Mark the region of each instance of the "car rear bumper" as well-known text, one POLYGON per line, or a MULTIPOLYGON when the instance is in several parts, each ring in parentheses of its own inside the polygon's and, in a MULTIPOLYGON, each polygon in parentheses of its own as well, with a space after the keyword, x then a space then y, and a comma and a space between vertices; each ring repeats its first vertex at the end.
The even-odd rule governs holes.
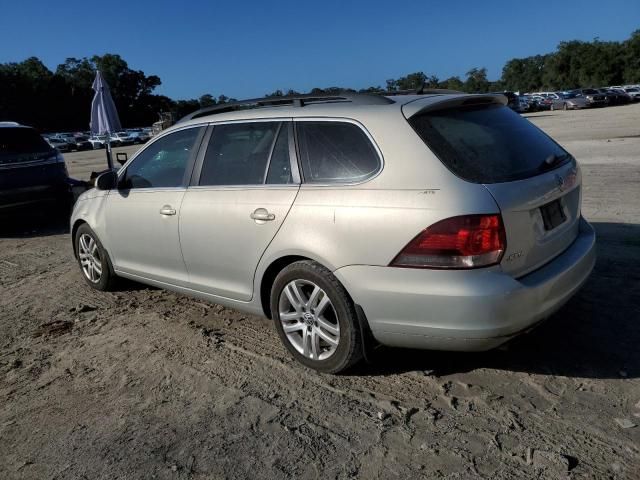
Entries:
POLYGON ((365 266, 349 266, 338 269, 334 273, 347 289, 354 301, 362 307, 374 336, 380 343, 391 346, 445 350, 478 351, 494 348, 520 333, 528 330, 552 314, 568 301, 586 281, 595 264, 595 231, 585 220, 581 218, 579 235, 569 248, 545 266, 517 280, 501 271, 500 267, 472 270, 436 270, 365 266))
POLYGON ((39 185, 27 187, 5 190, 0 191, 0 210, 2 211, 26 205, 53 201, 70 200, 71 196, 71 186, 67 184, 60 184, 58 185, 39 185))

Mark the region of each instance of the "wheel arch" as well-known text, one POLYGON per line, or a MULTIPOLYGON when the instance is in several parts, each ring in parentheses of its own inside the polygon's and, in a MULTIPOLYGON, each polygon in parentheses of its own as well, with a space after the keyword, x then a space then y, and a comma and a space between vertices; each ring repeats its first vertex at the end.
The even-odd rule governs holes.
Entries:
POLYGON ((259 290, 261 306, 264 314, 267 318, 272 319, 270 304, 271 289, 278 274, 281 271, 289 265, 297 261, 309 260, 316 261, 314 259, 300 255, 287 255, 278 258, 271 262, 264 272, 260 282, 260 290, 259 290))
POLYGON ((81 225, 89 223, 82 219, 77 219, 74 223, 72 227, 71 234, 71 238, 73 249, 74 257, 77 258, 77 248, 75 238, 77 230, 79 229, 81 225))

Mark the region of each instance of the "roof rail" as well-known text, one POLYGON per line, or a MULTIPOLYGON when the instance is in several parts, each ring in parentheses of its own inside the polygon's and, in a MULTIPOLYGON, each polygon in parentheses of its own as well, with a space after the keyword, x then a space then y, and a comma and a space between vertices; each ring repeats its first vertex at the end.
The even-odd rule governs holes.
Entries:
POLYGON ((454 94, 461 94, 466 93, 461 91, 449 89, 445 89, 427 88, 423 84, 423 86, 417 89, 410 89, 394 91, 382 92, 381 95, 389 96, 402 95, 431 95, 454 94))
POLYGON ((342 92, 335 94, 311 94, 267 97, 238 101, 215 105, 203 108, 191 113, 180 119, 177 123, 179 123, 209 115, 224 113, 232 111, 268 107, 287 106, 302 107, 309 104, 330 103, 343 103, 347 102, 358 105, 381 105, 393 103, 393 101, 380 95, 370 94, 363 94, 348 92, 342 92))

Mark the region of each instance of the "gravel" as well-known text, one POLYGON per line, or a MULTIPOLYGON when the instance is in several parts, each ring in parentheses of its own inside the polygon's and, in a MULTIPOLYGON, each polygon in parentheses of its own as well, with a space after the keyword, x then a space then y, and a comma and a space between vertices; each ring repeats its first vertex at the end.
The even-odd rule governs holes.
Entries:
MULTIPOLYGON (((2 222, 0 253, 0 479, 115 478, 402 478, 511 479, 515 478, 640 479, 640 428, 626 428, 640 407, 640 105, 571 112, 543 112, 529 117, 577 156, 584 172, 583 211, 598 232, 598 260, 594 273, 581 291, 548 322, 500 350, 473 354, 378 349, 372 363, 341 377, 315 373, 290 360, 270 321, 168 292, 127 282, 117 293, 98 293, 85 286, 72 256, 66 223, 46 211, 35 212, 12 223, 2 222)), ((103 151, 66 154, 70 172, 81 177, 101 165, 103 151)))

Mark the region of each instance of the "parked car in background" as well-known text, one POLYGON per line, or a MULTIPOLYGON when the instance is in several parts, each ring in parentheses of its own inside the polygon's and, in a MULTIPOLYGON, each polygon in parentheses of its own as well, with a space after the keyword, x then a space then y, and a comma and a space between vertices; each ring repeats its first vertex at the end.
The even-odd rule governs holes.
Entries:
POLYGON ((533 99, 530 95, 522 94, 518 96, 521 104, 521 108, 522 108, 524 112, 532 112, 537 110, 537 105, 533 99))
POLYGON ((134 143, 134 139, 125 131, 113 133, 110 137, 110 141, 113 146, 122 146, 131 145, 134 143))
POLYGON ((532 98, 535 102, 536 104, 537 110, 550 110, 553 100, 546 95, 545 96, 539 95, 533 95, 532 98))
POLYGON ((132 138, 134 144, 141 144, 147 142, 150 138, 150 136, 145 132, 141 129, 129 129, 126 131, 130 138, 132 138))
POLYGON ((96 290, 108 290, 118 275, 271 318, 289 354, 308 367, 327 372, 340 372, 363 358, 363 347, 373 338, 383 345, 444 350, 480 351, 494 348, 549 317, 570 299, 587 279, 595 263, 595 232, 581 214, 582 178, 576 159, 554 140, 509 108, 503 95, 439 94, 389 96, 348 94, 268 98, 196 111, 146 144, 118 172, 110 171, 97 178, 96 188, 83 193, 76 203, 70 223, 73 250, 85 282, 96 290))
POLYGON ((68 178, 65 162, 61 152, 50 145, 57 140, 46 141, 35 129, 12 122, 0 122, 0 213, 12 208, 40 202, 61 202, 65 205, 70 206, 72 181, 68 178))
POLYGON ((551 106, 551 110, 570 110, 581 109, 589 107, 589 104, 586 98, 581 95, 575 93, 569 92, 559 92, 556 96, 552 101, 551 106))
POLYGON ((592 88, 585 88, 583 89, 578 89, 570 90, 570 93, 574 93, 582 96, 587 100, 588 106, 593 107, 603 107, 607 104, 605 95, 592 88))
POLYGON ((94 135, 89 137, 88 141, 92 144, 93 149, 100 149, 105 148, 107 137, 106 135, 94 135))
POLYGON ((93 147, 91 143, 89 142, 87 137, 81 135, 77 135, 70 133, 58 133, 49 136, 50 139, 55 139, 59 141, 66 142, 69 146, 69 150, 74 150, 79 151, 92 149, 93 147))
POLYGON ((78 151, 89 150, 93 149, 93 145, 89 140, 87 136, 81 135, 83 136, 74 136, 70 143, 73 149, 78 151))
POLYGON ((630 96, 623 91, 621 92, 614 89, 606 88, 598 88, 597 91, 602 94, 605 95, 605 99, 608 106, 613 106, 626 104, 630 102, 631 100, 630 96))
POLYGON ((622 88, 615 88, 609 87, 608 90, 612 92, 615 92, 618 96, 618 101, 622 104, 627 104, 633 102, 633 98, 622 88))
POLYGON ((630 97, 634 102, 640 101, 640 88, 636 87, 625 87, 624 90, 630 97))
POLYGON ((58 151, 62 152, 66 152, 70 151, 70 145, 65 141, 55 138, 42 135, 44 139, 52 148, 56 148, 58 151))
POLYGON ((493 92, 493 94, 497 94, 504 95, 507 99, 507 106, 516 112, 520 113, 524 111, 518 95, 511 91, 505 91, 501 92, 493 92))
POLYGON ((531 111, 531 107, 528 97, 527 99, 524 95, 520 95, 519 94, 518 99, 520 106, 519 112, 524 113, 531 111))

